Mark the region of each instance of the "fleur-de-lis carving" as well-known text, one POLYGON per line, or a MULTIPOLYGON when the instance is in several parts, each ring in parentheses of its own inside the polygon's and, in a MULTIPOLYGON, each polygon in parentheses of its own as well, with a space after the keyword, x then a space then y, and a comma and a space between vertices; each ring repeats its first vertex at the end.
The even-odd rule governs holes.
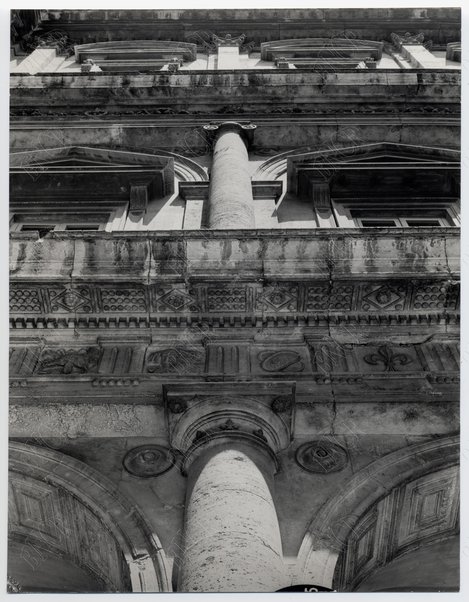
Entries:
POLYGON ((364 361, 371 365, 378 365, 382 363, 384 371, 398 371, 398 366, 404 366, 414 361, 408 354, 402 353, 396 353, 386 345, 383 346, 379 347, 377 353, 374 353, 364 356, 364 361))

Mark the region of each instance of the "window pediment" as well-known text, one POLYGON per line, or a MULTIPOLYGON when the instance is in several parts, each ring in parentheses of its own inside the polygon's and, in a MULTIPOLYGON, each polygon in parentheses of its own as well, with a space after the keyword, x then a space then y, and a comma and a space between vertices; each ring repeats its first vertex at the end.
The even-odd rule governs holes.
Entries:
POLYGON ((334 38, 304 38, 273 41, 261 44, 261 60, 272 61, 280 68, 290 67, 320 70, 334 69, 360 69, 375 68, 377 62, 382 58, 383 42, 334 38))
POLYGON ((197 46, 192 43, 172 41, 146 40, 133 40, 131 41, 121 41, 105 42, 79 45, 75 47, 75 55, 76 61, 82 64, 92 61, 103 71, 146 71, 159 70, 167 64, 175 62, 180 64, 196 60, 197 54, 197 46))
POLYGON ((458 151, 389 143, 384 143, 309 153, 289 157, 287 162, 288 180, 288 189, 299 196, 314 196, 312 190, 322 188, 327 184, 328 192, 336 198, 390 198, 416 196, 455 198, 459 196, 460 155, 458 151))
POLYGON ((165 196, 174 192, 174 159, 170 157, 95 148, 79 147, 68 147, 27 152, 12 153, 10 164, 10 186, 12 205, 20 205, 24 202, 28 203, 35 199, 42 203, 79 204, 82 208, 87 204, 94 205, 98 202, 102 204, 125 202, 132 202, 132 198, 145 199, 145 202, 165 196))

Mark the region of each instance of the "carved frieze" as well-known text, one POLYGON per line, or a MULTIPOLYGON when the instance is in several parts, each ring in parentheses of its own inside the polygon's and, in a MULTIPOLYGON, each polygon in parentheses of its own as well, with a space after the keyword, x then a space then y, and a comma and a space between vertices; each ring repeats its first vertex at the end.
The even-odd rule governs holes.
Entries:
POLYGON ((81 316, 89 314, 138 316, 145 313, 161 315, 172 314, 197 314, 204 313, 208 316, 222 313, 246 315, 309 315, 333 313, 339 317, 355 312, 367 315, 385 316, 404 312, 409 314, 454 311, 459 308, 459 286, 457 282, 445 280, 393 281, 380 282, 359 282, 269 283, 261 284, 247 283, 211 285, 194 283, 188 288, 182 282, 172 286, 115 285, 111 287, 105 284, 83 285, 79 287, 39 286, 12 285, 10 292, 10 309, 12 316, 63 315, 74 315, 81 316))

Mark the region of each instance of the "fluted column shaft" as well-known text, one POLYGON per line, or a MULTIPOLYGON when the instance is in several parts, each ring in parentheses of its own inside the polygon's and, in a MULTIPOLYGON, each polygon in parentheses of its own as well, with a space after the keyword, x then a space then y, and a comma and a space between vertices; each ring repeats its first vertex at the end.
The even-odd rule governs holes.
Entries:
POLYGON ((231 229, 254 228, 255 224, 252 189, 247 148, 242 135, 242 127, 235 123, 226 123, 219 126, 216 131, 210 180, 209 196, 208 227, 214 229, 231 229))
POLYGON ((270 470, 262 457, 253 455, 253 451, 235 444, 229 448, 218 446, 207 456, 199 457, 199 466, 192 466, 189 473, 189 499, 186 507, 184 549, 178 587, 179 592, 272 592, 284 586, 285 582, 279 527, 276 512, 265 474, 270 470))

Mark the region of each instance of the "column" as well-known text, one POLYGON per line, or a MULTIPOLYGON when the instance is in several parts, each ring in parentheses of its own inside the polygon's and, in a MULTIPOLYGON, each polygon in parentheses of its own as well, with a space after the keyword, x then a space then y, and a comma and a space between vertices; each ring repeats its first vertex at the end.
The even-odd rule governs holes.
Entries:
POLYGON ((210 125, 203 127, 207 131, 215 131, 213 158, 210 179, 208 217, 208 227, 214 229, 232 229, 255 228, 255 223, 251 179, 245 133, 256 128, 253 124, 242 125, 236 122, 226 122, 219 125, 210 125))
POLYGON ((239 442, 232 441, 228 446, 217 446, 199 458, 198 465, 192 465, 189 470, 189 499, 186 508, 183 558, 178 587, 179 592, 274 592, 285 585, 285 580, 279 527, 273 500, 267 482, 273 478, 273 464, 268 457, 262 457, 262 452, 239 442))
POLYGON ((292 383, 276 383, 267 388, 251 383, 231 383, 204 383, 194 396, 194 384, 173 383, 165 386, 166 414, 171 447, 180 451, 181 473, 188 477, 182 552, 176 563, 178 570, 178 592, 275 592, 289 584, 289 576, 284 565, 279 525, 274 502, 274 476, 278 468, 277 454, 290 445, 294 401, 292 383))

